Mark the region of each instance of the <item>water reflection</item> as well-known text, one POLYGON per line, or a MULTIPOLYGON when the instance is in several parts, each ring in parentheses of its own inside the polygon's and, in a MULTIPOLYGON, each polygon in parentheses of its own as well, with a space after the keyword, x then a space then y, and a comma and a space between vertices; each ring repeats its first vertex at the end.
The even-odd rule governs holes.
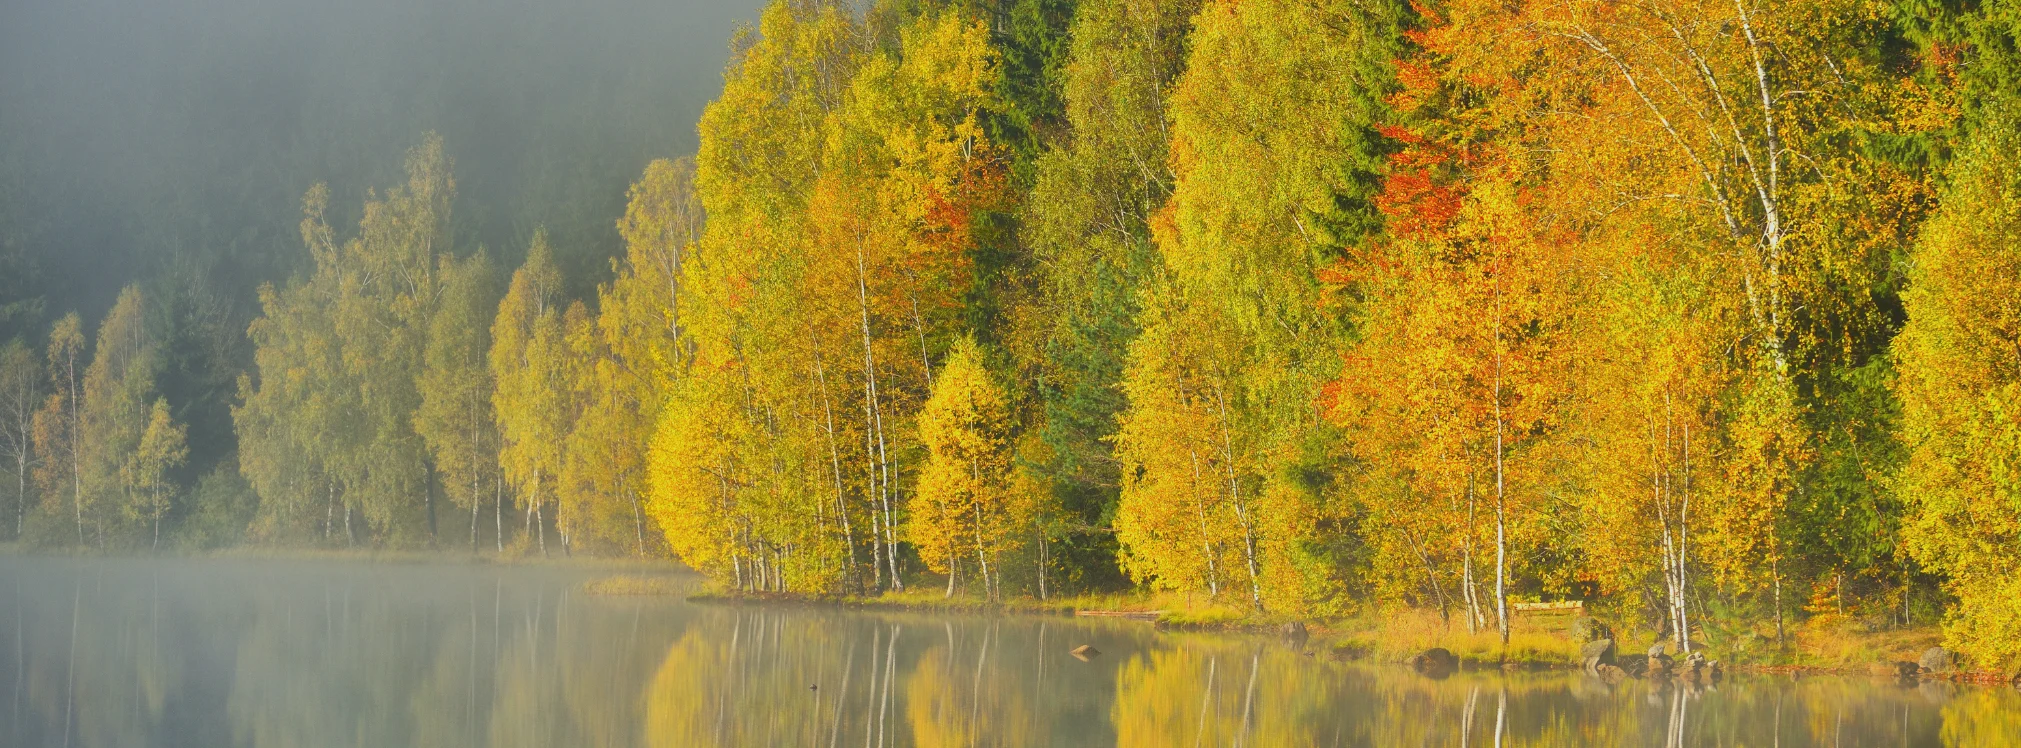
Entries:
POLYGON ((1156 634, 1140 624, 1059 619, 864 615, 819 608, 694 606, 660 599, 593 597, 577 591, 587 573, 553 569, 206 561, 146 562, 9 559, 0 562, 1 744, 24 746, 238 745, 243 746, 945 746, 1120 745, 1124 746, 2003 745, 2021 740, 2021 695, 2012 690, 1893 684, 1857 679, 1739 679, 1708 688, 1636 681, 1615 685, 1564 673, 1462 673, 1435 682, 1401 670, 1330 663, 1289 643, 1254 638, 1156 634), (1066 652, 1088 643, 1105 653, 1084 662, 1066 652))

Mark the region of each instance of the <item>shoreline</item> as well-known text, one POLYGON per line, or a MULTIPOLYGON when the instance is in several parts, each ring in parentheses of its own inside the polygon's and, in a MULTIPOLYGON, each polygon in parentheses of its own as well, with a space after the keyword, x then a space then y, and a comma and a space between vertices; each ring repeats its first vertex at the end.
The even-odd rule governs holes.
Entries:
MULTIPOLYGON (((1435 646, 1459 653, 1466 637, 1456 633, 1433 638, 1426 647, 1398 649, 1395 642, 1372 642, 1368 630, 1327 621, 1296 619, 1254 621, 1240 618, 1221 620, 1188 620, 1186 616, 1169 610, 1079 607, 1080 598, 1065 598, 1055 601, 1021 600, 995 603, 971 599, 934 600, 892 599, 789 593, 728 592, 706 589, 685 595, 683 599, 697 604, 835 608, 846 610, 952 614, 1071 617, 1132 620, 1166 633, 1199 633, 1273 637, 1302 641, 1309 657, 1323 652, 1331 661, 1406 666, 1413 655, 1435 646)), ((1908 684, 1926 682, 2021 688, 2021 674, 2005 675, 1995 671, 1966 670, 1902 677, 1893 670, 1891 661, 1877 660, 1863 663, 1827 664, 1791 662, 1720 662, 1725 673, 1758 676, 1859 678, 1908 684)), ((1583 671, 1583 665, 1578 656, 1513 646, 1488 658, 1475 648, 1456 656, 1455 672, 1583 671)), ((1558 637, 1574 653, 1581 644, 1561 634, 1544 634, 1558 637)))

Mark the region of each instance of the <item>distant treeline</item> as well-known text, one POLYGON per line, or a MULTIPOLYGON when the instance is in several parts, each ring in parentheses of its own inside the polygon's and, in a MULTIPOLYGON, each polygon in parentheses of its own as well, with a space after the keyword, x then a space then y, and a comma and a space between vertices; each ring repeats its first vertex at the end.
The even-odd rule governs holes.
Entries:
POLYGON ((237 462, 195 480, 181 471, 183 435, 150 378, 175 349, 129 290, 88 346, 75 316, 6 354, 6 460, 25 536, 43 544, 150 545, 163 521, 176 542, 458 547, 673 556, 739 589, 863 594, 926 584, 988 597, 1144 587, 1188 592, 1272 615, 1324 617, 1410 604, 1506 635, 1511 600, 1579 598, 1671 637, 1746 647, 1807 627, 1947 625, 1951 643, 1990 665, 2021 658, 2021 7, 1994 1, 1968 11, 1893 0, 1509 3, 1312 0, 1027 0, 849 3, 781 0, 734 42, 723 92, 702 117, 698 155, 648 167, 618 225, 628 250, 594 298, 571 299, 543 233, 508 280, 483 248, 452 245, 452 167, 432 135, 407 155, 407 182, 369 197, 355 231, 329 226, 327 190, 309 192, 301 231, 314 271, 265 291, 249 334, 257 365, 237 380, 237 462))

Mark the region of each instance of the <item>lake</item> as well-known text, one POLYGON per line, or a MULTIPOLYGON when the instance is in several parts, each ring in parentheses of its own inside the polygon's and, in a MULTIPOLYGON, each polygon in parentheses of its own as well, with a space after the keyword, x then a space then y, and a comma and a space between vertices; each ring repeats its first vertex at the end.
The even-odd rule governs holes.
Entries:
POLYGON ((1410 746, 1924 746, 2021 744, 2021 692, 1933 683, 1905 686, 1867 679, 1739 676, 1705 689, 1634 681, 1616 687, 1573 673, 1465 673, 1434 681, 1399 667, 1330 662, 1277 638, 1161 633, 1140 622, 1052 617, 955 617, 842 611, 818 607, 697 605, 670 598, 585 595, 581 584, 602 574, 567 567, 250 560, 0 559, 0 745, 25 746, 1410 746), (1084 661, 1068 651, 1084 643, 1102 652, 1084 661))

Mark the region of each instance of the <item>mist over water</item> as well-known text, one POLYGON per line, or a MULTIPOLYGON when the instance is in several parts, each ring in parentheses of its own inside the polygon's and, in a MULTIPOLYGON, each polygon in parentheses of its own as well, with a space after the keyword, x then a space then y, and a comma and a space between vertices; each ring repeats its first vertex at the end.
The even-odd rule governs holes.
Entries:
POLYGON ((1399 667, 1336 663, 1274 638, 1162 634, 1141 623, 1034 617, 987 618, 857 614, 828 608, 695 605, 672 598, 585 595, 580 584, 598 573, 567 568, 220 560, 155 561, 9 558, 0 578, 0 743, 16 746, 701 746, 1648 745, 1984 745, 2008 733, 2020 696, 2010 689, 1959 688, 1937 683, 1905 687, 1858 679, 1741 677, 1706 689, 1636 681, 1613 687, 1570 673, 1468 674, 1432 681, 1399 667), (1067 650, 1092 643, 1102 654, 1082 662, 1067 650))
MULTIPOLYGON (((516 0, 365 0, 332 3, 303 0, 82 0, 0 3, 0 217, 34 277, 7 279, 43 296, 52 316, 76 308, 95 318, 123 285, 138 278, 174 272, 221 285, 222 295, 250 305, 253 284, 281 280, 307 262, 296 228, 302 193, 319 180, 331 183, 334 206, 355 211, 367 187, 399 181, 401 154, 430 130, 439 131, 457 167, 457 239, 515 259, 536 225, 546 225, 572 280, 585 290, 607 274, 626 188, 650 159, 691 153, 700 111, 717 94, 734 27, 758 19, 759 0, 585 0, 557 3, 516 0)), ((356 215, 332 215, 333 223, 346 226, 356 215)))

